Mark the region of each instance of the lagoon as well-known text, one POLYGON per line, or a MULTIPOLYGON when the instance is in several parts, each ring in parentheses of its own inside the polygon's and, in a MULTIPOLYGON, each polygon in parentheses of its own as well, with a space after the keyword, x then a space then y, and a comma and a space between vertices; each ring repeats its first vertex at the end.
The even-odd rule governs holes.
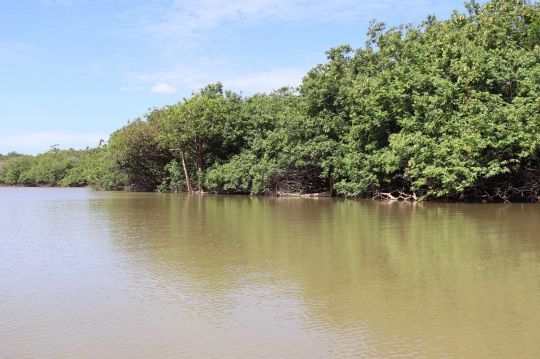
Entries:
POLYGON ((152 357, 289 358, 342 357, 535 357, 540 351, 540 205, 530 204, 399 203, 325 198, 292 198, 144 193, 97 192, 84 188, 0 188, 0 358, 117 357, 143 358, 152 357))

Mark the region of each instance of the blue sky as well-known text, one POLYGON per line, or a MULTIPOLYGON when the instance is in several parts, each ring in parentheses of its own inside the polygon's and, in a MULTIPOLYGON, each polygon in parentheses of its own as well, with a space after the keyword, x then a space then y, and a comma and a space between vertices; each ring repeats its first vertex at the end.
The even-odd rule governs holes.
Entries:
POLYGON ((371 18, 392 25, 420 21, 430 14, 447 19, 453 9, 463 10, 463 2, 459 0, 432 1, 428 0, 320 0, 316 1, 294 0, 149 0, 0 0, 0 154, 13 150, 25 153, 35 153, 48 150, 51 145, 58 144, 63 148, 95 146, 101 138, 106 139, 110 133, 153 107, 174 103, 210 82, 222 81, 225 87, 248 95, 260 91, 268 91, 284 85, 296 86, 308 69, 325 60, 324 52, 329 48, 343 44, 359 47, 364 43, 366 31, 371 18))

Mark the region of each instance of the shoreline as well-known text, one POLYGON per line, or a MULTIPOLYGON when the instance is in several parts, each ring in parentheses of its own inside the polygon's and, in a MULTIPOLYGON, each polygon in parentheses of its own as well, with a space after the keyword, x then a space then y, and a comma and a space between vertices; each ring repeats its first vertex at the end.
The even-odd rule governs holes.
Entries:
POLYGON ((274 194, 259 194, 237 193, 215 192, 195 192, 191 193, 185 192, 170 192, 148 191, 140 191, 104 190, 96 189, 89 185, 79 186, 36 185, 29 186, 23 185, 12 185, 0 184, 0 188, 50 188, 63 189, 86 188, 96 192, 109 192, 132 193, 155 193, 173 195, 184 194, 182 195, 199 196, 213 195, 226 196, 245 196, 268 197, 290 199, 338 199, 361 200, 367 200, 386 203, 409 203, 413 204, 424 203, 457 203, 480 204, 540 204, 540 197, 535 200, 510 201, 496 200, 474 199, 421 199, 423 198, 412 199, 384 198, 375 196, 371 197, 352 197, 333 195, 328 191, 313 193, 294 193, 278 192, 274 194))

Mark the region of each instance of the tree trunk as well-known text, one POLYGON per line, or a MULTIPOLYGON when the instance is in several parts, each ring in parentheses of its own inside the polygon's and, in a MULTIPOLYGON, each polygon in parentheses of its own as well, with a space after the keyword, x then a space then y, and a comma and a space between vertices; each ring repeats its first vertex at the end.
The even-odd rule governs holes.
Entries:
POLYGON ((196 158, 197 176, 197 182, 198 192, 203 192, 202 187, 202 183, 203 163, 203 158, 204 154, 201 152, 197 152, 196 158))
POLYGON ((192 189, 188 171, 185 160, 184 154, 184 150, 181 146, 179 149, 179 150, 182 163, 185 177, 186 182, 187 186, 188 193, 192 193, 193 191, 192 189))

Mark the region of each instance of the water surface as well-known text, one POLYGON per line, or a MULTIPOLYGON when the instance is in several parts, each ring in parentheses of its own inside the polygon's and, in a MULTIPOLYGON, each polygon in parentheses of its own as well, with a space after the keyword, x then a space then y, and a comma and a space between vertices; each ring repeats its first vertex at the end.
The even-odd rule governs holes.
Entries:
POLYGON ((536 357, 540 351, 540 204, 407 204, 331 199, 278 198, 93 192, 87 189, 0 188, 0 358, 117 357, 143 358, 152 357, 294 358, 303 357, 536 357))

